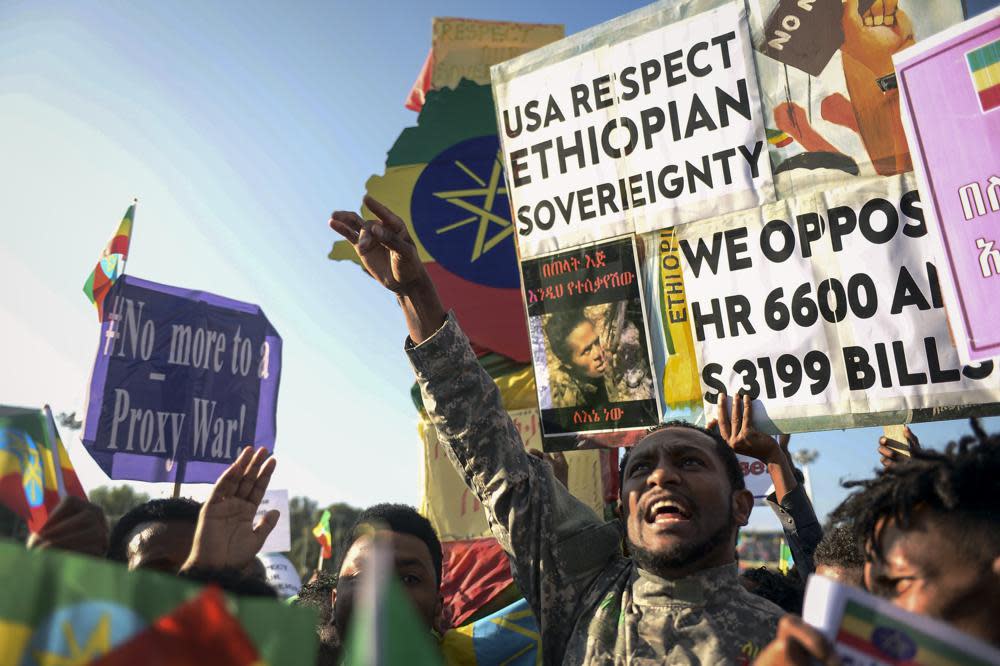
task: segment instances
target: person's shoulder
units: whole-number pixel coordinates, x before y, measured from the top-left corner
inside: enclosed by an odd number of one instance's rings
[[[761,621],[771,622],[776,627],[778,621],[782,615],[786,614],[784,610],[774,603],[758,595],[752,593],[739,586],[735,591],[728,604],[733,610],[753,617]]]

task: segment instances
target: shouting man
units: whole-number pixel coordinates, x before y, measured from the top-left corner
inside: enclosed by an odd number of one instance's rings
[[[513,574],[542,626],[544,663],[730,663],[748,659],[774,636],[781,609],[745,591],[738,581],[735,548],[738,527],[745,524],[754,503],[746,488],[733,450],[746,441],[760,442],[762,437],[751,429],[740,403],[729,444],[714,432],[677,422],[657,428],[634,447],[624,464],[621,501],[630,557],[622,555],[620,527],[600,520],[556,481],[548,464],[526,453],[516,428],[504,410],[496,386],[480,365],[453,317],[446,314],[401,219],[369,197],[365,204],[379,219],[365,220],[351,212],[334,212],[329,226],[353,243],[368,273],[397,296],[410,330],[406,348],[418,380],[426,408],[450,457],[484,506],[491,528],[511,559]]]

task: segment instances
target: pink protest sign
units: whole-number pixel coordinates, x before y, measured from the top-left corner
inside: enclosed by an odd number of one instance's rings
[[[971,361],[1000,356],[1000,328],[996,324],[997,307],[1000,302],[1000,8],[945,31],[894,56],[906,129],[928,223],[941,241],[939,265],[949,319],[959,353]]]

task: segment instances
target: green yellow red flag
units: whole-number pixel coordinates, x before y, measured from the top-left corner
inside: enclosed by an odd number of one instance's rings
[[[103,321],[103,306],[104,300],[111,287],[124,272],[125,264],[128,254],[135,212],[137,201],[133,200],[114,235],[109,241],[95,267],[83,286],[84,292],[97,309],[99,321]]]
[[[51,411],[48,406],[40,409],[0,406],[0,501],[26,520],[29,529],[34,532],[38,531],[61,499],[69,495],[87,498],[59,436]]]
[[[325,509],[319,521],[312,531],[315,538],[320,544],[322,551],[322,559],[328,559],[332,557],[332,533],[330,525],[331,513]]]
[[[256,664],[313,665],[316,653],[315,618],[307,609],[288,607],[273,600],[253,598],[232,598],[185,581],[150,571],[129,571],[120,564],[55,550],[27,551],[21,544],[0,540],[0,571],[5,571],[4,592],[0,597],[0,666],[46,666],[99,663],[106,666],[121,664]],[[201,645],[195,657],[189,650]]]

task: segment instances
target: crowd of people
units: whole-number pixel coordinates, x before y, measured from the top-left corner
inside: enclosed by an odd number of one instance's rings
[[[788,438],[773,439],[753,428],[750,398],[720,396],[718,419],[702,427],[677,420],[654,427],[621,458],[618,520],[608,522],[571,495],[549,459],[527,452],[491,378],[482,368],[453,315],[445,311],[401,219],[370,197],[365,203],[376,219],[366,220],[351,212],[334,212],[329,225],[353,244],[369,274],[398,298],[409,332],[404,348],[413,367],[428,415],[452,461],[484,507],[491,531],[508,555],[513,579],[535,615],[541,634],[541,661],[546,664],[785,664],[838,663],[834,648],[823,634],[800,619],[805,583],[813,572],[871,592],[909,611],[937,618],[968,634],[1000,648],[1000,440],[974,425],[973,434],[940,450],[922,448],[909,431],[907,442],[880,441],[883,467],[871,479],[846,483],[852,492],[822,526],[787,449]],[[254,519],[276,463],[264,450],[247,447],[219,479],[205,503],[179,498],[150,501],[125,514],[110,531],[101,509],[75,497],[64,500],[41,530],[28,539],[28,548],[61,548],[222,587],[233,595],[274,596],[255,557],[278,519],[274,511]],[[318,574],[303,587],[294,603],[316,609],[320,664],[337,664],[356,604],[358,583],[372,565],[375,534],[391,545],[395,571],[427,633],[444,634],[442,546],[430,522],[411,507],[381,503],[362,512],[336,576]],[[787,575],[763,568],[739,573],[735,542],[754,505],[735,454],[749,455],[765,464],[775,487],[767,502],[780,521],[795,563]]]

